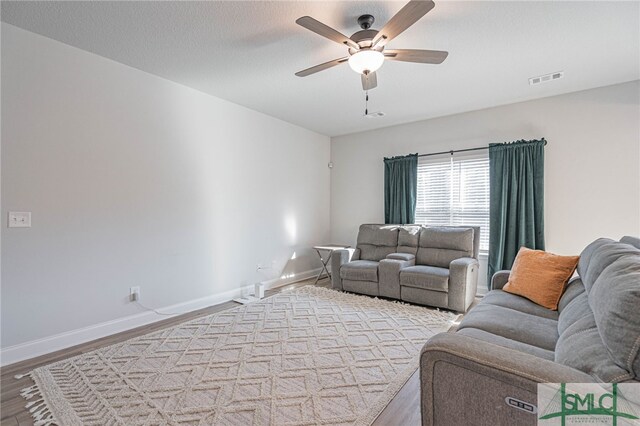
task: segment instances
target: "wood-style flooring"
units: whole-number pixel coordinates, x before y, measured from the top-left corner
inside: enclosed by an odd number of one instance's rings
[[[20,390],[31,385],[32,381],[27,377],[17,380],[14,375],[25,373],[38,367],[97,349],[178,324],[183,322],[238,306],[239,304],[231,301],[185,314],[79,345],[18,363],[13,364],[1,369],[0,374],[0,426],[18,426],[33,425],[33,421],[25,406],[26,402],[20,395]],[[419,376],[417,370],[375,421],[374,426],[412,426],[421,424]],[[301,282],[266,291],[266,297],[284,290],[312,284],[314,280],[307,280]],[[318,282],[318,286],[329,287],[329,281],[325,278]]]

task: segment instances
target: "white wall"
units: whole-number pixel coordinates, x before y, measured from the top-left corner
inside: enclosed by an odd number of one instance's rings
[[[128,302],[129,286],[141,286],[142,302],[153,307],[164,307],[235,290],[259,280],[305,272],[321,266],[309,246],[329,240],[329,138],[109,60],[2,23],[2,341],[2,348],[140,313],[140,309]],[[28,229],[6,228],[7,211],[32,211],[33,226]],[[273,260],[276,272],[256,273],[258,262],[270,266]]]
[[[334,166],[331,172],[331,238],[334,243],[355,243],[358,225],[362,223],[382,223],[384,219],[383,174],[383,157],[413,153],[427,153],[483,146],[489,143],[545,137],[548,142],[545,155],[545,229],[547,250],[562,254],[577,254],[593,239],[603,236],[618,238],[626,234],[640,235],[640,81],[627,83],[407,124],[332,138],[331,143],[331,160]]]

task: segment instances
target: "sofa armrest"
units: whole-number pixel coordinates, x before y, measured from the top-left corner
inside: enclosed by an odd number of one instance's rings
[[[407,261],[411,261],[413,260],[415,265],[415,255],[408,253],[393,253],[386,256],[386,259],[393,259]]]
[[[400,271],[404,268],[415,265],[415,258],[410,260],[388,259],[380,260],[378,268],[378,287],[380,296],[396,299],[400,299]]]
[[[528,354],[455,333],[442,333],[429,340],[422,350],[420,358],[421,407],[423,426],[438,424],[524,424],[536,425],[537,415],[518,409],[507,403],[508,398],[513,398],[535,407],[537,403],[537,383],[594,383],[594,378],[576,369]]]
[[[477,286],[479,267],[479,261],[474,258],[464,257],[453,260],[450,264],[449,271],[448,308],[460,312],[465,312],[474,300],[477,290]]]
[[[331,258],[331,274],[332,288],[338,290],[343,290],[342,284],[342,280],[340,276],[340,270],[341,266],[351,261],[352,260],[355,249],[348,248],[350,249],[342,249],[333,251]]]
[[[491,290],[493,290],[502,289],[504,286],[508,281],[510,274],[510,270],[500,270],[502,271],[498,271],[492,276],[491,285]]]

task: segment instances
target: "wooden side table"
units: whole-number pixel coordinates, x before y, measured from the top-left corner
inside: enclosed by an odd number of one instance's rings
[[[322,245],[314,246],[313,248],[317,253],[320,259],[322,264],[322,268],[315,280],[314,285],[316,284],[325,271],[330,280],[331,278],[331,274],[328,269],[327,266],[330,261],[334,251],[344,249],[351,248],[347,245],[337,245],[329,244],[327,245]],[[328,253],[327,257],[323,259],[323,252]]]

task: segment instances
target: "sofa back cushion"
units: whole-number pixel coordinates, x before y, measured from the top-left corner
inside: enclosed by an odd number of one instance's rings
[[[620,242],[623,243],[628,244],[637,248],[640,249],[640,238],[629,236],[625,236],[621,238]]]
[[[632,245],[606,238],[599,238],[587,246],[581,253],[579,262],[577,267],[577,271],[584,284],[585,288],[588,293],[598,277],[606,267],[621,256],[628,254],[634,254],[638,249]]]
[[[579,370],[591,375],[603,383],[610,383],[628,380],[631,376],[629,372],[617,365],[611,358],[599,333],[593,313],[589,312],[574,322],[560,334],[555,350],[555,361]]]
[[[577,296],[563,309],[558,318],[558,332],[560,336],[571,326],[586,316],[593,316],[593,312],[589,304],[588,297],[584,291]]]
[[[422,227],[419,225],[404,225],[399,228],[398,241],[396,252],[399,253],[407,253],[411,254],[416,255],[418,247],[420,231]]]
[[[416,264],[448,268],[451,262],[456,259],[464,257],[474,257],[474,229],[462,227],[432,227],[428,226],[421,229],[419,239],[419,245],[416,257]]]
[[[629,245],[606,239],[600,239],[587,246],[581,256],[579,270],[581,277],[571,282],[561,300],[559,306],[558,330],[560,337],[556,346],[556,361],[581,370],[605,382],[617,382],[634,378],[640,379],[640,310],[640,250]]]
[[[636,249],[636,254],[623,255],[604,269],[596,280],[588,296],[589,303],[592,308],[597,326],[603,341],[611,357],[616,364],[633,374],[636,379],[640,379],[640,250]]]
[[[585,292],[584,284],[579,276],[577,276],[571,279],[570,279],[560,300],[558,304],[558,312],[561,313],[576,297]]]
[[[357,241],[357,248],[360,249],[360,260],[380,261],[390,254],[396,252],[398,242],[399,226],[395,225],[365,224],[360,226]]]
[[[585,247],[581,253],[577,268],[578,275],[582,278],[585,287],[587,287],[587,283],[584,282],[586,275],[588,267],[591,261],[591,258],[600,246],[614,242],[615,241],[607,238],[599,238],[594,241]],[[588,285],[589,289],[593,283],[589,283]]]

